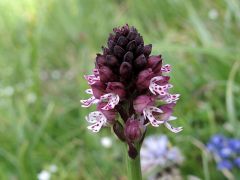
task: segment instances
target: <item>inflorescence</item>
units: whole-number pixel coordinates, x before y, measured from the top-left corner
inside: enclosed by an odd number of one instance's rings
[[[83,107],[88,107],[94,104],[97,106],[97,111],[92,112],[85,118],[91,125],[87,128],[94,132],[98,132],[103,127],[112,127],[116,135],[123,141],[127,142],[129,149],[129,156],[133,158],[137,155],[134,143],[142,141],[146,130],[146,126],[150,124],[155,127],[157,127],[163,124],[170,130],[175,133],[181,132],[182,127],[172,127],[169,122],[177,119],[172,115],[173,109],[180,95],[178,94],[170,94],[169,90],[174,86],[169,83],[170,78],[167,74],[172,70],[169,64],[163,65],[163,59],[161,55],[154,56],[150,56],[152,49],[152,44],[145,45],[142,36],[138,33],[137,29],[126,25],[118,28],[114,28],[108,39],[107,47],[103,47],[103,54],[97,54],[94,70],[92,75],[86,75],[85,78],[88,82],[91,88],[86,90],[86,93],[92,95],[89,99],[81,101]],[[117,114],[121,115],[122,121],[117,119]]]

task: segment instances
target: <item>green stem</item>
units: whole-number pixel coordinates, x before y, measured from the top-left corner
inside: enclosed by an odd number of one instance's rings
[[[128,180],[142,180],[141,166],[140,163],[140,150],[141,146],[138,142],[136,145],[136,150],[137,148],[138,153],[137,157],[134,159],[133,159],[128,156],[128,153],[126,153],[127,168]]]

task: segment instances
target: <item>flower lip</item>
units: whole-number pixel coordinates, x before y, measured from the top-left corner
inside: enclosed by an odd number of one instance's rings
[[[167,65],[164,65],[161,69],[162,72],[169,73],[171,70],[171,66],[169,64],[165,64]]]
[[[162,113],[164,112],[160,109],[156,107],[152,106],[146,106],[143,111],[144,118],[149,120],[149,122],[153,125],[151,126],[157,127],[161,124],[165,123],[164,122],[163,120],[158,120],[154,117],[153,112],[156,113]]]
[[[82,102],[82,107],[89,107],[93,104],[96,104],[100,101],[93,96],[92,97],[86,100],[80,100],[81,104]]]
[[[157,94],[161,96],[164,96],[168,94],[168,89],[172,87],[170,84],[162,83],[158,83],[161,82],[165,79],[164,78],[163,76],[157,76],[153,78],[150,81],[149,90],[155,95]]]
[[[99,111],[93,111],[95,112],[91,112],[86,118],[87,121],[93,125],[91,125],[87,127],[90,131],[91,130],[96,133],[97,132],[100,130],[103,125],[106,125],[107,121],[107,120],[103,113]]]
[[[109,110],[114,109],[114,107],[118,104],[120,99],[118,95],[113,93],[109,93],[107,94],[106,94],[102,96],[101,96],[100,100],[103,102],[107,102],[107,105],[101,108],[103,110]]]
[[[144,118],[147,119],[148,119],[152,126],[157,127],[161,124],[163,124],[171,131],[175,133],[182,131],[182,127],[178,127],[176,128],[170,125],[168,121],[176,120],[177,118],[173,116],[171,116],[172,112],[173,111],[167,110],[169,111],[165,112],[161,109],[153,106],[146,106],[143,111]],[[157,114],[160,114],[160,116],[157,116]],[[163,114],[166,113],[168,114]]]

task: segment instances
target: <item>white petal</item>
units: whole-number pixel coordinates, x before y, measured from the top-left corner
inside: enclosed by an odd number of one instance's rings
[[[170,116],[168,120],[169,121],[176,120],[178,118],[174,116]]]
[[[103,116],[102,112],[98,111],[93,111],[95,112],[91,112],[86,118],[86,119],[88,122],[93,123],[97,122],[102,119],[102,120],[106,122],[107,121],[103,119],[105,118],[106,119],[104,115]]]
[[[162,72],[169,73],[171,70],[171,66],[169,64],[165,64],[167,65],[164,65],[161,69]]]
[[[104,116],[102,112],[98,111],[93,111],[95,112],[91,112],[87,118],[86,116],[86,120],[90,123],[95,123],[87,127],[89,129],[94,132],[98,132],[105,123],[106,125],[107,120],[105,116]]]
[[[180,94],[168,94],[168,95],[167,99],[163,100],[167,103],[176,103],[180,96]]]
[[[93,72],[95,76],[99,76],[99,70],[95,68],[94,70],[93,68]]]
[[[178,127],[176,128],[172,126],[167,122],[165,122],[164,125],[171,131],[175,133],[177,133],[183,130],[183,128],[182,127]]]
[[[100,122],[97,122],[94,124],[87,127],[88,129],[95,133],[99,132],[99,131],[101,128],[103,124],[103,121],[98,121]]]
[[[158,81],[163,80],[163,77],[161,76],[155,76],[157,77],[153,77],[151,80],[151,82],[155,82],[154,83]]]
[[[174,87],[171,84],[159,85],[155,82],[162,80],[164,78],[161,76],[157,76],[153,78],[152,78],[150,82],[149,89],[154,95],[159,94],[157,95],[164,96],[168,95],[168,89]]]
[[[96,104],[100,101],[93,96],[92,97],[86,100],[80,100],[81,104],[82,102],[82,107],[88,107],[92,105],[92,104]]]
[[[144,108],[143,112],[145,119],[148,118],[148,119],[152,125],[152,126],[156,127],[160,126],[158,125],[164,123],[164,121],[160,121],[155,118],[152,113],[153,112],[163,113],[164,112],[160,109],[156,107],[152,106],[146,106],[148,107]]]
[[[88,94],[91,94],[92,96],[93,92],[92,89],[88,89],[84,91]]]
[[[105,101],[103,100],[107,100],[108,102],[106,106],[102,107],[103,110],[108,110],[112,109],[118,104],[120,99],[118,95],[113,93],[110,93],[106,94],[102,96],[101,96],[100,100]]]
[[[84,77],[88,82],[89,85],[92,85],[101,79],[100,78],[99,76],[91,75],[84,75]]]

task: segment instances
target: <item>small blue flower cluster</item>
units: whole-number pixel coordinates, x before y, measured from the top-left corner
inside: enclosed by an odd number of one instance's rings
[[[240,139],[232,138],[228,138],[222,135],[218,134],[215,135],[211,137],[211,138],[207,144],[207,148],[216,158],[218,162],[217,167],[220,170],[226,169],[230,170],[234,168],[235,167],[240,168]]]

